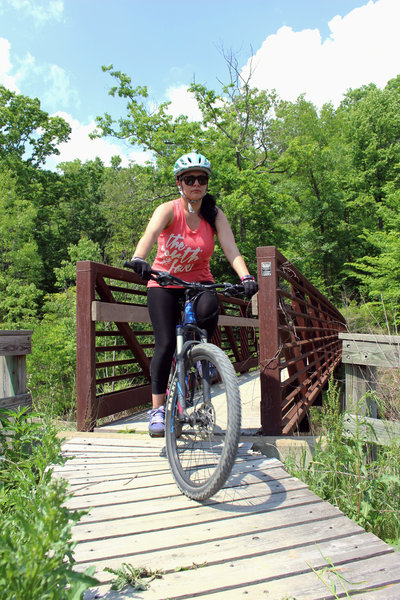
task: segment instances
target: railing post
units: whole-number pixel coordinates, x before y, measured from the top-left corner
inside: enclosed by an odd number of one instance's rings
[[[76,272],[77,296],[76,318],[77,362],[76,372],[77,376],[77,426],[79,431],[92,431],[95,423],[96,399],[96,377],[95,324],[91,316],[92,303],[95,299],[95,285],[96,277],[95,264],[89,261],[77,262]]]
[[[259,339],[260,361],[261,409],[261,431],[263,435],[279,435],[282,431],[282,421],[279,362],[280,358],[279,341],[277,295],[276,291],[278,283],[277,272],[277,252],[275,246],[257,247],[257,262],[259,293],[258,309],[259,315]]]
[[[0,333],[0,409],[11,410],[17,409],[18,407],[31,406],[32,402],[31,394],[27,391],[26,380],[26,355],[31,352],[31,342],[32,330],[26,330],[14,331],[2,330]]]

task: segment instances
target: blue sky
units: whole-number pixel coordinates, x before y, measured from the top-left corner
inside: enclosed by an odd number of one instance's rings
[[[213,89],[219,89],[219,81],[228,81],[228,73],[222,50],[235,52],[244,76],[249,72],[247,63],[251,58],[253,73],[251,83],[261,89],[275,88],[282,98],[293,100],[302,92],[318,106],[329,99],[336,105],[346,89],[374,81],[380,87],[400,72],[400,37],[397,30],[400,19],[400,0],[206,0],[188,3],[165,0],[0,0],[0,83],[20,93],[39,98],[43,108],[51,114],[60,114],[72,124],[73,134],[68,145],[62,147],[60,160],[70,160],[75,157],[85,160],[98,155],[107,163],[112,154],[120,153],[140,162],[147,157],[142,153],[133,153],[126,145],[119,148],[110,140],[91,142],[87,139],[95,117],[107,111],[116,117],[121,114],[122,104],[107,95],[112,80],[100,67],[111,64],[131,77],[134,85],[148,85],[151,102],[172,101],[171,114],[185,113],[192,118],[196,118],[196,106],[186,91],[193,79]]]

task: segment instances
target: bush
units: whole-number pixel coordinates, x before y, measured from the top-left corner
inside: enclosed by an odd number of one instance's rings
[[[0,597],[4,600],[26,599],[35,600],[77,600],[82,598],[84,591],[98,582],[91,577],[92,570],[82,573],[74,572],[73,544],[71,540],[71,527],[81,518],[82,512],[68,510],[64,505],[67,499],[66,482],[53,478],[51,464],[63,462],[60,455],[60,443],[52,426],[37,415],[28,414],[26,408],[17,412],[0,411],[0,513],[1,517],[0,548]]]
[[[338,507],[344,513],[368,531],[372,532],[388,543],[398,546],[400,542],[400,443],[394,438],[389,446],[376,446],[366,442],[365,429],[368,425],[362,416],[358,417],[356,430],[352,437],[345,436],[344,415],[340,410],[340,401],[336,383],[331,380],[330,385],[318,418],[318,428],[321,436],[311,463],[307,466],[296,464],[292,461],[286,464],[289,471],[304,481],[314,493]]]
[[[75,315],[76,297],[75,288],[71,288],[67,291],[49,296],[44,307],[45,313],[41,321],[33,326],[32,347],[32,353],[27,358],[28,386],[31,392],[35,408],[49,417],[62,417],[68,419],[74,418],[76,410],[76,319]]]

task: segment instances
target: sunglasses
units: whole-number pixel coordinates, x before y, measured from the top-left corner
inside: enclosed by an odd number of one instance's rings
[[[206,175],[201,175],[197,176],[191,175],[186,175],[181,178],[184,182],[185,184],[189,186],[193,186],[195,184],[196,180],[200,186],[206,185],[208,182],[208,176]]]

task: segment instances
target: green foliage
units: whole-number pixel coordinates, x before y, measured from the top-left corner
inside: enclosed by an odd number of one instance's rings
[[[143,591],[149,588],[150,582],[157,578],[162,578],[162,572],[158,571],[153,571],[146,568],[135,568],[132,564],[123,563],[119,569],[114,569],[106,567],[104,570],[111,573],[116,576],[112,584],[111,589],[119,591],[123,590],[126,586],[130,586],[136,591]]]
[[[36,318],[39,304],[42,295],[34,283],[29,283],[12,279],[9,275],[0,273],[0,295],[1,299],[0,306],[0,328],[5,329],[21,329],[25,328],[29,329],[33,322],[36,322]]]
[[[70,126],[60,117],[51,117],[40,108],[40,102],[37,98],[33,99],[15,93],[0,85],[0,159],[5,159],[9,165],[15,161],[24,160],[27,164],[38,167],[50,154],[58,154],[57,145],[68,139],[70,132]]]
[[[62,462],[60,455],[60,443],[51,424],[38,414],[29,414],[26,409],[17,412],[0,412],[0,519],[0,595],[3,600],[13,600],[17,598],[29,598],[33,600],[80,600],[85,590],[98,582],[91,576],[91,572],[79,573],[73,570],[74,565],[73,552],[74,544],[71,540],[71,526],[80,519],[82,513],[69,511],[65,506],[67,495],[65,482],[52,477],[51,465]]]
[[[329,390],[324,400],[323,409],[316,424],[321,436],[311,463],[305,469],[288,464],[290,470],[309,485],[310,489],[322,498],[332,503],[367,530],[371,531],[387,542],[398,545],[400,541],[400,447],[398,440],[393,439],[390,446],[378,446],[375,457],[372,447],[366,442],[365,433],[366,424],[360,416],[355,434],[351,437],[345,436],[344,415],[340,409],[339,395],[337,385],[331,380]]]
[[[60,416],[69,420],[74,417],[76,409],[76,296],[75,288],[71,288],[66,291],[49,296],[44,306],[44,315],[42,319],[33,325],[32,352],[27,358],[28,386],[32,394],[33,401],[37,409],[53,417]]]
[[[326,587],[331,592],[332,596],[331,597],[338,600],[344,597],[344,593],[346,598],[350,599],[352,594],[362,591],[365,593],[381,589],[386,586],[377,586],[377,587],[360,590],[354,588],[354,586],[360,586],[366,583],[365,581],[359,582],[351,582],[341,574],[340,569],[335,566],[332,559],[323,555],[319,548],[318,549],[326,564],[323,568],[317,570],[312,567],[307,560],[307,563],[318,578]],[[352,586],[351,590],[348,586]]]
[[[154,209],[161,203],[176,196],[176,185],[174,181],[164,182],[162,173],[152,167],[140,167],[134,165],[125,169],[112,169],[107,172],[104,185],[104,197],[101,207],[101,211],[108,224],[109,233],[105,245],[105,251],[112,265],[119,266],[124,259],[131,258],[134,249],[144,231]]]
[[[63,259],[60,264],[60,267],[56,267],[54,271],[56,279],[57,288],[66,290],[70,287],[76,285],[76,264],[78,261],[89,260],[100,262],[101,260],[101,250],[100,245],[84,236],[75,244],[70,244],[67,249],[69,260]]]
[[[76,275],[76,262],[82,260],[100,260],[101,251],[97,243],[84,237],[75,245],[71,244],[68,248],[69,260],[63,260],[60,267],[55,270],[57,284],[63,291],[46,296],[43,308],[43,318],[33,323],[32,352],[27,358],[28,386],[32,394],[34,403],[38,410],[43,411],[52,416],[59,416],[69,420],[74,418],[76,410],[76,289],[75,285]]]

